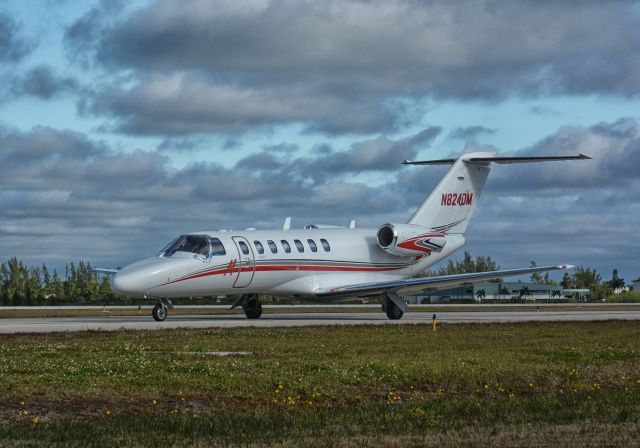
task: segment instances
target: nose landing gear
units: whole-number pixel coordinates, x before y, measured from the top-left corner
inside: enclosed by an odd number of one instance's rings
[[[166,320],[168,313],[168,308],[173,308],[172,303],[168,300],[164,301],[160,301],[153,307],[152,312],[152,316],[155,320],[160,322]]]
[[[163,321],[166,319],[168,312],[167,307],[163,304],[160,303],[156,304],[152,310],[152,315],[155,321]]]

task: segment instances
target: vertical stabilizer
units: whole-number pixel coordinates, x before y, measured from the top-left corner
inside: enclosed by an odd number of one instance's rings
[[[454,164],[411,218],[408,223],[428,227],[435,231],[461,234],[465,232],[489,173],[491,163],[506,164],[535,163],[539,162],[588,160],[592,158],[584,154],[574,155],[540,156],[497,156],[493,153],[485,152],[463,154],[457,159],[449,159],[418,161],[404,161],[403,164],[414,165],[431,165]]]
[[[427,198],[410,219],[408,223],[431,228],[435,231],[457,234],[461,234],[465,232],[484,186],[490,171],[490,161],[480,160],[485,157],[489,158],[495,156],[495,154],[483,152],[464,154],[455,161],[451,160],[443,161],[445,163],[453,162],[453,166],[445,175]]]

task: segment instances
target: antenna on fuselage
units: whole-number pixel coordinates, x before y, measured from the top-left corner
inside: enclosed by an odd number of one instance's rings
[[[355,229],[356,227],[356,221],[357,220],[353,219],[350,221],[349,228],[351,229]]]
[[[286,217],[283,226],[283,231],[289,231],[290,229],[291,221],[291,217]]]

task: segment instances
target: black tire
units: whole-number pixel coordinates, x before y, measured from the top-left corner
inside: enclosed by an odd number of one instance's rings
[[[261,317],[262,313],[262,306],[260,302],[256,299],[249,299],[243,309],[247,318],[250,319],[257,319]]]
[[[156,304],[153,309],[152,312],[153,319],[160,322],[165,320],[168,314],[166,306],[162,304]]]
[[[390,320],[397,320],[403,317],[403,310],[396,306],[393,302],[389,301],[386,305],[385,307],[385,311],[387,316]]]

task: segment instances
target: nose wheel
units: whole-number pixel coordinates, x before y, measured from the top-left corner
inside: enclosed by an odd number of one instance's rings
[[[164,304],[160,303],[157,303],[152,310],[152,315],[155,321],[163,321],[166,319],[168,312],[167,308]]]

